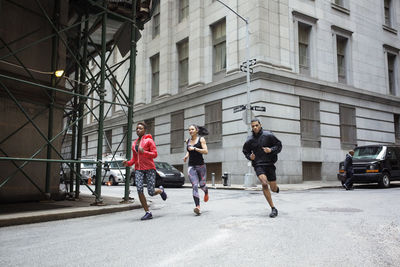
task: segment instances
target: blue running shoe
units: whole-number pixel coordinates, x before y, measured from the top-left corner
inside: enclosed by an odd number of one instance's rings
[[[162,193],[160,194],[161,198],[165,201],[167,198],[167,194],[166,194],[164,189],[163,186],[161,186],[158,188],[162,190]]]
[[[145,215],[140,219],[143,220],[149,220],[153,218],[152,215],[152,213],[150,212],[146,212]]]

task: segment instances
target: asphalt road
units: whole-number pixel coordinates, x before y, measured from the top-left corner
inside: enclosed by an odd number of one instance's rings
[[[272,219],[268,217],[270,211],[261,191],[210,190],[210,201],[202,205],[202,216],[195,216],[193,212],[193,202],[190,189],[166,189],[169,197],[165,203],[158,196],[151,198],[154,219],[149,221],[140,221],[143,211],[139,210],[89,217],[27,225],[0,228],[0,266],[216,266],[400,266],[400,186],[387,189],[380,189],[375,186],[362,186],[353,191],[347,191],[336,189],[326,189],[299,191],[287,191],[272,195],[280,214],[277,218]],[[104,188],[103,194],[123,196],[123,186]]]

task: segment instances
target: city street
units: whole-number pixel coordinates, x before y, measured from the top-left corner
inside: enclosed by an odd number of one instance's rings
[[[144,212],[140,209],[104,215],[34,224],[0,228],[0,266],[362,266],[400,266],[400,220],[399,197],[400,184],[396,184],[389,189],[381,189],[374,185],[359,186],[353,191],[347,191],[336,188],[298,191],[283,191],[272,196],[279,211],[279,217],[272,219],[268,217],[270,211],[261,191],[227,190],[210,190],[210,199],[208,203],[202,203],[202,216],[195,216],[193,212],[194,206],[190,188],[167,188],[168,198],[165,203],[159,196],[148,198],[152,201],[151,208],[154,219],[147,221],[139,221]],[[124,188],[121,184],[115,187],[102,187],[102,194],[122,197]],[[136,200],[136,189],[132,188]]]

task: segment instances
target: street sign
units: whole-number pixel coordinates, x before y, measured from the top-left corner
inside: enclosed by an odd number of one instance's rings
[[[251,106],[251,110],[258,111],[266,112],[264,111],[266,111],[266,107],[260,106]]]
[[[249,66],[254,66],[256,63],[256,59],[250,59],[249,62]],[[247,61],[245,61],[241,64],[245,66],[247,65]]]
[[[251,59],[249,60],[249,64],[247,67],[247,61],[244,61],[240,66],[240,71],[245,72],[249,71],[251,75],[252,73],[253,75],[253,70],[252,65],[253,67],[256,63],[256,59]]]
[[[236,113],[242,111],[246,109],[246,106],[244,105],[238,105],[240,106],[236,106],[233,108],[233,112]]]

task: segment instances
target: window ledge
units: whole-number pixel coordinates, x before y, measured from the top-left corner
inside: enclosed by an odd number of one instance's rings
[[[348,15],[350,15],[350,11],[349,9],[342,6],[338,5],[334,3],[331,3],[331,7],[336,10]]]
[[[382,25],[383,29],[387,31],[396,35],[397,35],[397,30],[391,27],[386,25]]]

